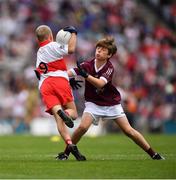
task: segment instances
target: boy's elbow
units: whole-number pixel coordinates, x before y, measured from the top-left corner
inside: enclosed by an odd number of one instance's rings
[[[96,85],[100,86],[98,88],[102,89],[105,85],[106,84],[104,80],[100,79],[99,83]]]
[[[96,88],[101,89],[103,88],[105,84],[101,83],[97,84],[96,83]]]

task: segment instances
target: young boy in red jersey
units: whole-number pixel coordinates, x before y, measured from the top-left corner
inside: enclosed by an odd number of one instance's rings
[[[91,125],[91,124],[98,125],[100,118],[105,119],[113,120],[127,136],[131,138],[136,144],[149,154],[152,159],[160,160],[165,158],[154,151],[149,144],[141,134],[130,125],[122,107],[120,103],[121,99],[120,93],[118,91],[112,84],[112,80],[114,69],[112,64],[109,59],[116,53],[117,49],[113,38],[109,37],[97,42],[96,47],[95,57],[93,60],[87,61],[81,64],[77,63],[77,68],[72,69],[68,71],[69,76],[75,76],[80,75],[85,78],[85,108],[83,113],[82,120],[78,128],[74,132],[72,136],[72,143],[77,144],[81,138],[87,131]],[[57,159],[68,159],[69,153],[70,153],[69,148],[66,148],[64,152],[58,154]]]
[[[65,124],[69,127],[72,128],[74,125],[72,120],[77,118],[77,110],[74,101],[71,89],[69,82],[66,65],[63,57],[64,55],[71,54],[75,52],[77,30],[73,26],[69,26],[63,29],[63,30],[71,33],[71,37],[67,45],[63,45],[53,41],[53,35],[51,30],[47,25],[42,25],[36,28],[36,36],[39,44],[39,48],[37,52],[37,57],[36,68],[35,73],[39,80],[39,89],[43,102],[46,107],[46,112],[54,116],[56,121],[58,130],[61,136],[66,143],[67,147],[79,161],[79,152],[75,144],[73,144],[67,128]]]

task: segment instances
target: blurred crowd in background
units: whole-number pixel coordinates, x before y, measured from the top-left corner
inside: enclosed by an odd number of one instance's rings
[[[151,132],[176,132],[176,34],[175,30],[176,24],[176,2],[167,0],[167,4],[163,4],[160,0],[139,1],[131,0],[1,0],[0,3],[0,130],[0,134],[7,131],[3,129],[6,125],[10,125],[13,133],[30,132],[30,125],[36,118],[49,116],[45,112],[37,90],[38,83],[34,73],[36,58],[36,53],[38,46],[35,37],[35,30],[38,25],[45,24],[51,27],[55,36],[60,28],[70,25],[74,26],[79,30],[76,54],[66,57],[67,68],[75,67],[76,59],[81,56],[89,59],[94,57],[95,45],[96,41],[107,35],[111,35],[115,38],[118,49],[117,53],[111,60],[115,68],[115,72],[113,81],[122,96],[122,104],[132,125],[142,131]],[[84,86],[77,91],[74,91],[75,100],[80,117],[84,107]],[[113,132],[113,124],[106,123],[105,128],[109,131]],[[161,11],[155,11],[154,8],[159,8]]]

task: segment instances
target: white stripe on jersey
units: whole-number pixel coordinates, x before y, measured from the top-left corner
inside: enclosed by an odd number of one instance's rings
[[[46,62],[44,63],[52,62],[56,60],[62,59],[64,55],[67,55],[68,53],[68,45],[64,45],[64,46],[59,44],[55,42],[51,42],[47,44],[47,45],[40,47],[37,53],[37,58],[36,67],[38,67],[41,62]]]
[[[108,70],[106,71],[107,72],[102,75],[105,76],[108,78],[111,74],[113,71],[113,69],[112,68],[108,68]]]
[[[44,46],[40,47],[37,53],[37,57],[36,68],[38,67],[41,62],[47,63],[57,61],[55,60],[63,59],[63,56],[68,54],[68,45],[60,45],[59,43],[55,42],[50,42]],[[67,79],[68,81],[68,75],[66,71],[56,70],[58,71],[50,72],[49,72],[45,74],[41,74],[41,78],[39,82],[39,88],[40,88],[43,82],[46,78],[50,76],[63,77]]]
[[[108,76],[110,76],[113,70],[111,69],[113,68],[108,68]]]

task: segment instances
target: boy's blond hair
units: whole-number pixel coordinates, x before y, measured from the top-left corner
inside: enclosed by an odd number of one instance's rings
[[[112,54],[112,56],[116,53],[117,49],[117,46],[116,46],[114,38],[110,36],[108,36],[98,41],[96,45],[96,49],[98,47],[104,47],[108,49],[108,54]]]
[[[37,27],[36,32],[35,30],[36,36],[39,42],[45,41],[46,40],[52,35],[52,31],[51,31],[50,27],[49,27],[45,25],[39,25],[41,26]]]

